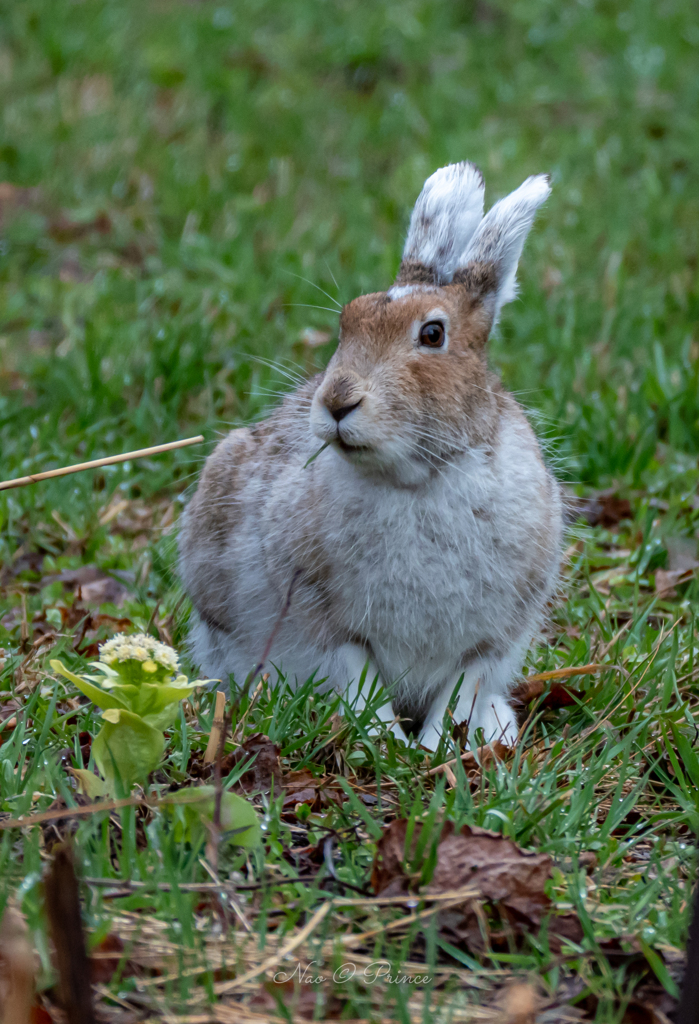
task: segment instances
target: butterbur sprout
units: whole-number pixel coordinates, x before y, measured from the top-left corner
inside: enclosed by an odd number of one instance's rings
[[[92,746],[93,756],[108,790],[114,793],[120,788],[128,790],[133,784],[143,782],[162,757],[165,745],[164,731],[175,721],[182,700],[189,697],[196,688],[206,685],[208,680],[191,681],[179,671],[180,665],[178,655],[171,647],[145,634],[119,634],[99,647],[99,661],[90,664],[97,674],[81,676],[71,673],[58,659],[51,662],[52,668],[77,686],[79,690],[103,711],[103,726]],[[78,776],[83,784],[91,773],[82,771]],[[95,791],[94,777],[87,780]]]
[[[137,683],[142,680],[144,675],[153,677],[150,681],[169,679],[176,674],[179,681],[179,658],[174,649],[146,634],[124,635],[120,634],[100,645],[98,665],[105,665],[115,670],[124,681]]]

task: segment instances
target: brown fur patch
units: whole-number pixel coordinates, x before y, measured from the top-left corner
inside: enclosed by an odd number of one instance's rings
[[[424,284],[435,285],[438,283],[437,276],[432,268],[419,261],[409,259],[405,259],[401,262],[394,286],[407,286],[415,284]]]
[[[497,273],[494,263],[479,263],[471,262],[464,267],[456,271],[452,280],[452,285],[463,285],[475,297],[481,297],[496,290],[497,286]]]

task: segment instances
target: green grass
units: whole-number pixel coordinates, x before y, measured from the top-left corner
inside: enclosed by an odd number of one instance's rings
[[[268,799],[266,849],[246,866],[235,853],[224,853],[221,873],[261,888],[239,890],[259,945],[301,925],[329,894],[351,896],[367,887],[379,826],[396,816],[481,824],[555,857],[555,900],[576,908],[586,929],[581,948],[558,957],[537,934],[484,955],[449,942],[433,914],[363,949],[372,957],[427,963],[438,982],[408,993],[403,986],[335,986],[345,1018],[428,1019],[437,1005],[488,1002],[507,974],[536,979],[543,991],[598,1021],[622,1021],[634,987],[632,959],[611,953],[607,938],[634,936],[659,987],[675,992],[676,955],[685,942],[699,800],[696,582],[689,572],[668,595],[656,574],[696,559],[699,522],[699,172],[697,132],[699,26],[690,0],[464,2],[271,0],[242,3],[21,0],[0,11],[0,473],[7,478],[200,433],[208,439],[200,448],[0,494],[2,593],[0,712],[9,700],[20,725],[0,735],[0,810],[13,816],[43,809],[57,796],[72,799],[68,776],[55,755],[68,747],[79,765],[80,732],[97,732],[95,712],[51,676],[49,657],[84,666],[75,650],[111,635],[120,616],[185,648],[187,610],[176,579],[174,525],[205,455],[228,426],[262,416],[297,371],[310,374],[330,357],[332,342],[312,349],[302,340],[308,327],[334,334],[337,319],[320,287],[341,301],[390,285],[412,205],[427,174],[448,161],[470,158],[484,170],[490,203],[535,172],[550,171],[554,190],[524,251],[520,300],[508,307],[491,347],[493,364],[531,412],[560,478],[580,494],[609,489],[631,502],[631,515],[615,526],[574,527],[565,582],[546,639],[530,654],[530,672],[600,660],[609,670],[576,680],[577,703],[561,709],[536,708],[515,760],[485,770],[478,783],[448,790],[426,771],[448,755],[380,743],[349,713],[347,729],[330,745],[337,699],[291,693],[271,679],[245,720],[245,735],[263,731],[281,746],[282,769],[347,777],[350,791],[315,815]],[[159,815],[141,833],[126,812],[120,853],[101,814],[80,824],[75,841],[85,876],[144,880],[143,892],[115,899],[92,887],[84,910],[96,940],[112,929],[162,928],[189,968],[212,959],[210,908],[177,884],[206,882],[200,851],[176,843]],[[41,985],[52,984],[39,882],[47,854],[40,829],[4,832],[0,844],[1,900],[17,894],[42,957]],[[57,575],[86,565],[121,574],[129,592],[124,604],[91,616]],[[209,697],[173,730],[159,784],[185,782],[190,753],[205,746],[212,710]],[[405,909],[339,908],[318,929],[328,939],[382,925]],[[148,1003],[151,1017],[213,990],[211,976],[186,975]],[[298,871],[289,848],[319,847],[311,871]],[[598,862],[587,884],[576,864],[589,850]],[[328,834],[334,834],[334,882],[322,854]],[[135,983],[126,970],[112,988],[125,999]],[[484,988],[463,989],[458,969]],[[314,873],[315,881],[280,881]]]

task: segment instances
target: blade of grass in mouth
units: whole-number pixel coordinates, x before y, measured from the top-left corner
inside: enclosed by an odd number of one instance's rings
[[[321,446],[312,456],[308,459],[303,468],[307,468],[311,463],[315,461],[322,452],[330,445],[331,441],[325,441]]]

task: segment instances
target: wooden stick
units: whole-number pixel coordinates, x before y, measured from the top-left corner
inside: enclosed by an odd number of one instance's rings
[[[222,691],[218,690],[216,693],[214,715],[209,739],[204,756],[203,763],[207,764],[215,762],[220,743],[220,739],[224,724],[224,717],[226,698],[226,694]]]
[[[144,797],[131,797],[101,801],[80,807],[69,807],[50,810],[26,817],[22,817],[15,819],[0,819],[0,831],[8,829],[32,827],[37,824],[49,821],[87,816],[91,814],[118,809],[123,807],[141,805],[150,806]]]
[[[203,442],[204,436],[198,436],[117,455],[94,460],[71,466],[63,467],[35,474],[0,482],[0,491],[29,485],[42,480],[61,476],[145,457]]]

